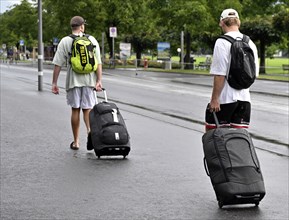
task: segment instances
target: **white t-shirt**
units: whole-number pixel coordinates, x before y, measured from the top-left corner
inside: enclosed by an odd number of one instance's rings
[[[214,47],[213,58],[210,70],[210,74],[215,75],[221,75],[225,76],[228,74],[230,65],[231,56],[230,51],[231,47],[231,43],[224,39],[219,38],[216,42]],[[238,101],[246,101],[250,102],[251,100],[249,91],[249,87],[248,89],[237,90],[233,88],[228,84],[227,80],[225,80],[224,87],[220,95],[220,104],[224,104]],[[255,60],[256,70],[256,76],[260,75],[259,74],[259,69],[258,54],[257,49],[255,44],[250,39],[249,45],[253,51]],[[225,34],[235,38],[239,37],[242,38],[243,34],[239,32],[229,32]]]
[[[86,86],[91,87],[95,87],[97,78],[96,73],[92,72],[88,74],[82,74],[76,73],[73,71],[69,61],[70,57],[73,39],[69,36],[65,36],[67,37],[62,38],[58,45],[57,50],[54,57],[52,62],[54,65],[63,66],[67,64],[66,86],[66,91],[67,91],[72,88],[77,87],[82,87]],[[96,46],[96,56],[98,63],[98,64],[102,64],[101,60],[100,51],[99,45],[97,41],[93,36],[89,36],[89,40]]]

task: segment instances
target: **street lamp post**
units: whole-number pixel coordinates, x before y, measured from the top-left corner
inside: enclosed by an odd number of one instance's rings
[[[181,51],[181,69],[184,69],[184,33],[182,30],[181,35],[181,49],[180,47]]]
[[[42,0],[38,0],[38,91],[42,91],[43,89],[43,45],[42,40],[43,42],[42,35]]]

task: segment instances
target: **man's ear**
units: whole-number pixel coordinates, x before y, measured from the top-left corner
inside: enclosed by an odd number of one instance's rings
[[[221,20],[219,23],[219,27],[222,27],[224,24],[225,23]]]

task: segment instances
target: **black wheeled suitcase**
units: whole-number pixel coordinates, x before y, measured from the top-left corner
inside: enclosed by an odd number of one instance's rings
[[[259,162],[250,135],[246,129],[226,128],[220,127],[216,114],[213,113],[217,125],[217,129],[210,130],[202,136],[204,156],[204,165],[208,176],[210,177],[220,209],[223,205],[244,204],[255,204],[257,207],[265,195],[265,188]]]
[[[130,152],[130,139],[126,125],[122,116],[116,104],[108,101],[106,91],[104,88],[103,90],[105,100],[96,104],[90,112],[89,116],[91,132],[88,136],[87,147],[88,150],[94,150],[97,157],[99,158],[102,156],[116,156],[120,155],[125,158]]]

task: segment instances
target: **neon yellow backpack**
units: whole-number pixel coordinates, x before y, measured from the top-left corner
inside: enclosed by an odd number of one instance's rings
[[[85,35],[81,37],[80,36],[72,35],[71,33],[70,37],[74,39],[72,44],[70,61],[73,71],[77,73],[87,74],[88,73],[95,72],[97,69],[98,64],[97,59],[95,53],[95,45],[93,45],[91,41],[87,38],[90,36],[85,34]]]

